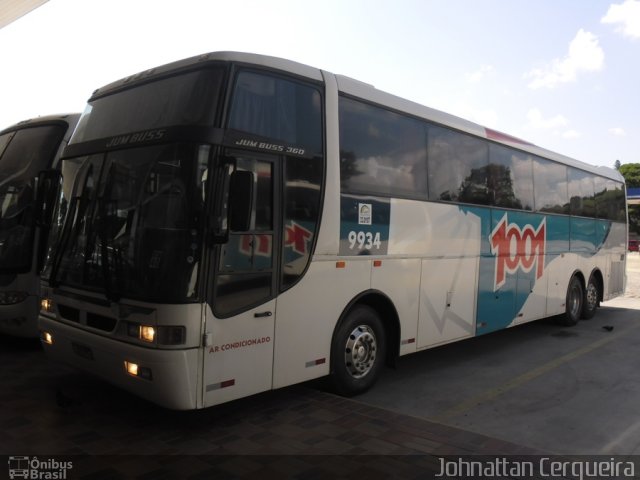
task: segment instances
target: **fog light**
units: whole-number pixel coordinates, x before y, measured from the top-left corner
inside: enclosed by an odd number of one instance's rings
[[[40,307],[41,311],[48,313],[53,313],[53,303],[52,299],[44,297],[45,298],[41,298],[40,303]]]
[[[127,373],[133,376],[147,380],[152,380],[152,372],[150,368],[140,366],[136,363],[130,362],[125,361],[124,363]]]
[[[153,342],[155,339],[155,330],[153,327],[145,325],[141,325],[140,327],[139,334],[139,338],[147,342]]]
[[[41,340],[45,343],[49,345],[51,345],[55,342],[53,342],[53,338],[51,334],[47,332],[42,332],[41,335]]]
[[[138,365],[134,363],[125,361],[124,363],[127,373],[133,376],[138,376]]]

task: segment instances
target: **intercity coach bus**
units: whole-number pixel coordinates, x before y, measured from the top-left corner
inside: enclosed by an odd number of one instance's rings
[[[595,313],[599,303],[624,292],[627,231],[624,179],[614,170],[581,163],[462,119],[389,95],[358,81],[283,59],[229,52],[207,54],[141,72],[95,91],[61,160],[66,218],[47,261],[39,325],[44,349],[51,358],[70,363],[158,404],[173,409],[196,409],[327,375],[338,392],[349,396],[371,388],[384,365],[404,355],[553,315],[568,326]]]
[[[38,204],[35,196],[38,177],[41,171],[56,167],[62,150],[66,145],[79,118],[79,114],[45,116],[23,121],[0,131],[0,333],[16,336],[38,338],[37,322],[40,302],[40,281],[39,272],[42,266],[48,231],[37,218]]]

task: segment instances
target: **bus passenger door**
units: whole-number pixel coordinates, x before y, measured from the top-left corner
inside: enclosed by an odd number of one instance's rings
[[[250,198],[251,206],[250,223],[236,231],[231,224],[228,241],[217,247],[212,259],[214,272],[208,292],[208,298],[205,321],[204,377],[203,385],[205,407],[271,389],[272,385],[274,330],[276,311],[275,288],[275,277],[279,239],[274,195],[277,163],[275,157],[243,153],[233,155],[231,169],[236,172],[251,172],[253,186],[244,189],[253,191],[243,199]],[[234,197],[229,195],[229,208],[234,209]]]

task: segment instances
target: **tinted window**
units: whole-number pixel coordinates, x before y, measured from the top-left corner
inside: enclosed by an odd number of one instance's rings
[[[617,221],[625,221],[626,217],[625,198],[623,189],[623,185],[613,180],[607,179],[600,177],[595,177],[595,192],[596,218],[607,219]]]
[[[76,143],[155,128],[182,125],[213,125],[223,77],[222,69],[207,69],[158,80],[94,100],[86,108],[75,131],[70,143]]]
[[[323,171],[322,162],[316,159],[311,160],[287,158],[285,162],[284,175],[284,217],[283,222],[284,234],[282,277],[282,290],[292,286],[304,272],[309,262],[320,213],[321,186]]]
[[[17,131],[0,157],[0,187],[7,181],[13,184],[23,184],[31,180],[42,170],[48,168],[59,146],[65,131],[65,127],[53,125],[28,128]]]
[[[198,234],[198,222],[202,207],[200,184],[208,157],[209,147],[190,144],[169,144],[150,147],[115,151],[108,154],[70,159],[63,162],[63,173],[76,171],[74,185],[67,211],[67,219],[57,253],[59,262],[51,273],[52,281],[105,292],[110,298],[122,296],[164,303],[182,303],[196,300],[198,292],[197,280],[200,261],[201,238]],[[68,198],[69,187],[63,184],[63,195]]]
[[[567,166],[536,157],[534,159],[534,167],[535,207],[537,211],[553,213],[558,213],[569,214],[569,205],[567,183]]]
[[[65,130],[63,126],[42,126],[23,129],[0,137],[0,269],[7,271],[28,271],[31,267],[34,227],[35,176],[42,170],[50,166]]]
[[[568,168],[569,182],[568,188],[569,190],[570,208],[571,215],[590,217],[595,217],[594,176],[588,173],[574,168]]]
[[[229,241],[220,248],[219,262],[215,285],[215,301],[214,306],[216,314],[224,316],[248,308],[252,305],[267,300],[272,296],[273,274],[273,226],[274,222],[273,207],[273,164],[250,157],[237,157],[235,169],[239,171],[247,171],[252,173],[254,179],[251,210],[251,219],[248,231],[230,231]]]
[[[242,72],[237,76],[229,122],[229,128],[268,138],[280,140],[295,145],[300,145],[314,153],[322,153],[322,134],[321,96],[319,90],[309,86],[274,76],[250,72]]]
[[[493,198],[491,204],[502,207],[529,210],[533,210],[533,168],[531,155],[495,144],[490,144],[490,162],[488,168],[488,189]]]
[[[385,196],[402,196],[426,198],[426,142],[425,125],[417,120],[347,98],[340,98],[340,145],[341,187],[344,192],[375,194]]]
[[[15,132],[12,132],[1,135],[0,136],[0,155],[1,157],[6,147],[15,134]]]
[[[488,191],[488,145],[486,141],[464,134],[440,127],[430,126],[428,136],[429,199],[434,200],[458,201],[485,205],[490,203]]]

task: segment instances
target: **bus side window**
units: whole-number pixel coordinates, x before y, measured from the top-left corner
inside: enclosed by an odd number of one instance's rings
[[[569,214],[569,201],[567,175],[567,166],[541,158],[534,157],[534,181],[535,207],[537,211],[543,212],[565,214]]]
[[[573,168],[569,168],[568,172],[569,178],[570,215],[589,217],[595,217],[595,204],[594,181],[593,176],[584,171]]]
[[[339,105],[340,125],[340,154],[341,188],[343,192],[426,199],[427,195],[427,156],[426,129],[423,122],[391,111],[341,96]]]
[[[470,203],[485,205],[490,203],[487,181],[489,155],[487,142],[472,136],[437,126],[429,126],[428,135],[429,199],[434,200],[439,200]]]
[[[323,171],[322,161],[318,158],[305,160],[287,158],[285,162],[284,173],[284,204],[282,268],[281,289],[285,290],[294,284],[303,274],[310,260],[312,247],[316,232],[320,211],[321,186]]]

